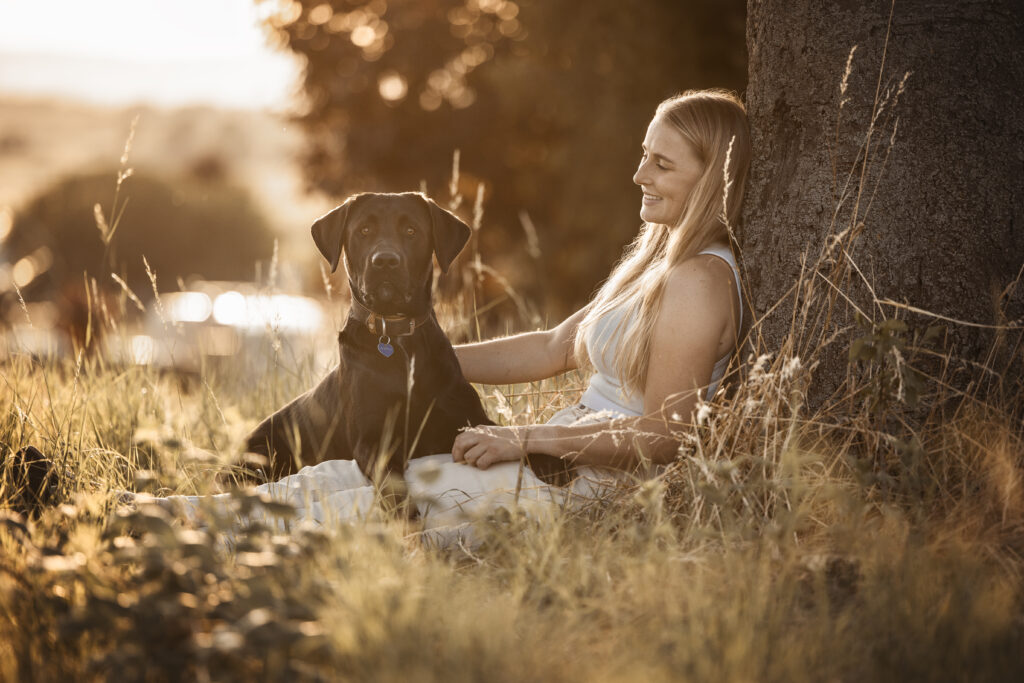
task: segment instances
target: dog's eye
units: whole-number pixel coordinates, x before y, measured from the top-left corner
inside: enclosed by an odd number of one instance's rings
[[[360,234],[364,235],[368,235],[370,231],[368,227],[366,226],[362,226],[359,230]]]
[[[406,233],[408,236],[412,236],[416,234],[416,232],[415,228],[411,227],[407,227],[406,229]]]

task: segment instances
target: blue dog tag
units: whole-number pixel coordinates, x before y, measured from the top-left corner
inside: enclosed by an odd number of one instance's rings
[[[382,336],[377,347],[380,354],[389,359],[394,353],[394,347],[390,344],[390,340],[388,337]]]

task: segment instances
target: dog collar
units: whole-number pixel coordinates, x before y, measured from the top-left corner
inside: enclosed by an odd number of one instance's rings
[[[397,315],[390,316],[377,313],[371,310],[353,297],[349,315],[365,325],[367,329],[371,334],[389,338],[410,336],[419,328],[426,324],[430,317],[430,312],[418,317],[412,317]]]

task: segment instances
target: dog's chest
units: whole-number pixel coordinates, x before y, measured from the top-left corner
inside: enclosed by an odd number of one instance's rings
[[[380,353],[375,346],[362,345],[358,348],[342,348],[341,361],[338,372],[337,389],[348,405],[357,406],[360,412],[385,414],[398,404],[416,412],[423,412],[431,403],[448,401],[454,380],[462,378],[452,359],[445,357],[443,348],[440,352],[426,348],[421,344],[411,344],[406,340],[391,340],[393,351],[389,354]],[[453,354],[449,346],[447,351]]]

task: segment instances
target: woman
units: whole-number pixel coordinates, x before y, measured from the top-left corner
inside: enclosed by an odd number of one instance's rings
[[[625,256],[591,303],[553,329],[455,347],[465,378],[476,383],[506,384],[540,380],[581,366],[595,370],[579,405],[560,411],[549,423],[519,427],[481,427],[459,434],[452,452],[411,460],[406,471],[406,482],[428,530],[450,529],[479,513],[512,503],[540,516],[579,497],[601,496],[602,485],[641,464],[671,462],[678,450],[678,433],[688,428],[700,394],[713,395],[737,346],[743,317],[738,270],[730,246],[728,226],[738,219],[751,150],[744,108],[735,96],[721,91],[695,91],[668,99],[659,106],[644,139],[641,161],[633,179],[643,192],[640,215],[645,224]],[[303,515],[320,521],[358,517],[373,507],[374,491],[353,461],[328,461],[261,488],[298,506]],[[577,476],[568,488],[549,486],[520,464],[527,452],[548,454],[573,465]]]
[[[671,434],[686,429],[701,390],[712,396],[737,345],[743,315],[739,277],[722,211],[731,225],[738,219],[751,150],[743,106],[733,95],[719,91],[688,92],[662,102],[648,128],[640,165],[632,180],[644,190],[640,216],[646,222],[628,252],[591,303],[553,329],[455,348],[464,374],[470,382],[504,384],[537,380],[579,367],[592,366],[595,371],[577,409],[559,415],[548,424],[519,427],[484,427],[461,433],[453,448],[454,460],[485,469],[499,462],[518,462],[526,451],[544,453],[582,465],[629,469],[646,460],[662,464],[674,459],[679,442]],[[593,414],[605,410],[611,417],[566,423],[573,416]],[[624,430],[634,438],[620,438]]]

